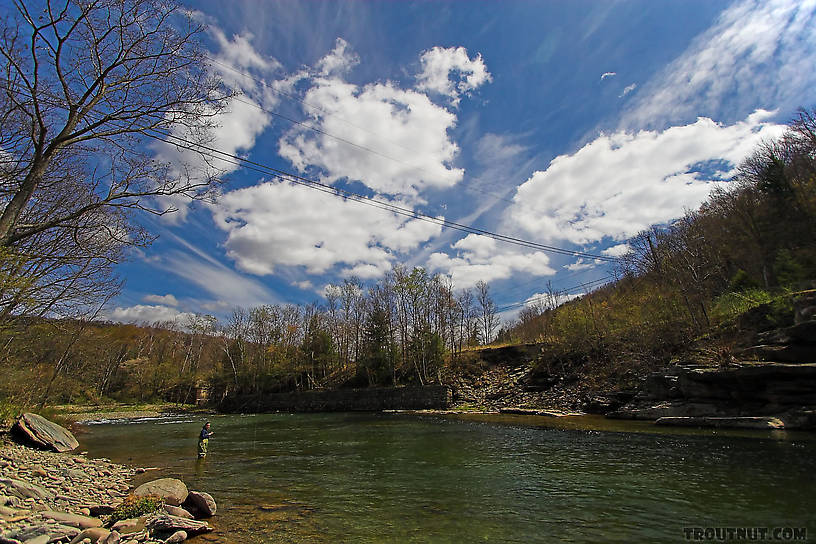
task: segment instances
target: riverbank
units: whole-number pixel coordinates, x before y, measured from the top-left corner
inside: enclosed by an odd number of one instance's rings
[[[20,428],[0,432],[0,544],[44,544],[53,543],[88,544],[163,544],[182,542],[191,535],[214,530],[205,522],[195,520],[213,516],[216,508],[214,499],[208,493],[188,491],[184,483],[176,479],[161,479],[134,487],[134,478],[154,469],[116,463],[105,457],[93,458],[57,447],[58,453],[29,445],[32,437],[24,435]],[[135,409],[98,412],[98,406],[84,407],[62,407],[65,416],[87,423],[95,421],[152,420],[167,412],[142,406]],[[53,432],[65,433],[73,444],[69,448],[78,444],[69,431],[28,413],[21,421],[31,421],[32,417],[54,428],[36,430],[51,437]],[[144,500],[157,504],[145,510]],[[73,425],[73,430],[83,433],[82,425]]]
[[[105,458],[91,459],[82,454],[49,452],[14,443],[7,432],[0,435],[0,543],[42,543],[73,539],[84,530],[102,526],[103,522],[98,516],[111,513],[127,495],[134,475],[145,470],[114,463]]]

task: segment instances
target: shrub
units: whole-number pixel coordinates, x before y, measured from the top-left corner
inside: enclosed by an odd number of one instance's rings
[[[735,320],[739,316],[752,309],[761,305],[770,303],[773,299],[770,293],[764,290],[755,288],[739,292],[728,292],[716,298],[712,306],[711,315],[713,319],[716,323],[723,323]]]
[[[164,503],[163,499],[155,495],[138,496],[132,495],[128,495],[123,501],[113,512],[110,516],[109,523],[111,525],[121,520],[135,518],[152,513],[164,507]]]

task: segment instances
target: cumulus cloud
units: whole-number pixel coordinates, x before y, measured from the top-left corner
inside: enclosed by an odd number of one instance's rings
[[[170,294],[164,295],[160,295],[150,294],[143,297],[143,301],[174,307],[178,306],[179,302],[174,295]]]
[[[665,120],[672,122],[691,119],[701,113],[739,118],[758,106],[791,110],[802,105],[801,100],[812,95],[812,90],[816,85],[816,71],[813,67],[816,56],[816,2],[796,0],[745,0],[735,3],[724,11],[712,27],[697,37],[683,54],[672,62],[639,93],[640,99],[624,119],[623,126],[652,126]]]
[[[473,59],[469,58],[466,48],[460,47],[443,48],[438,46],[422,53],[420,60],[422,71],[417,76],[417,89],[429,91],[443,95],[449,98],[452,104],[457,105],[462,95],[469,93],[485,83],[490,82],[492,78],[480,54],[476,55]]]
[[[318,169],[325,175],[324,180],[331,183],[341,180],[359,181],[378,193],[416,197],[426,188],[450,188],[462,179],[464,171],[452,165],[459,150],[447,133],[456,125],[456,115],[445,108],[433,103],[427,95],[412,89],[403,89],[393,82],[378,82],[361,86],[349,83],[344,78],[348,69],[360,61],[346,42],[339,39],[335,49],[317,63],[315,69],[301,71],[285,80],[285,85],[291,87],[298,81],[307,80],[309,86],[304,95],[304,113],[310,116],[309,128],[301,125],[292,127],[279,141],[279,154],[301,172]]]
[[[181,323],[195,317],[195,314],[187,312],[181,312],[174,308],[163,305],[135,305],[128,307],[118,307],[103,316],[103,319],[125,323],[146,323],[150,324],[158,322],[165,322],[167,321]]]
[[[733,169],[759,141],[780,136],[786,127],[767,122],[770,112],[758,111],[743,121],[730,125],[722,125],[704,117],[689,125],[671,127],[663,131],[618,132],[600,136],[572,154],[555,157],[546,170],[536,172],[518,188],[513,204],[506,212],[505,221],[513,227],[537,237],[552,240],[566,240],[578,244],[599,241],[607,237],[617,240],[628,238],[650,225],[662,223],[679,216],[687,209],[697,207],[722,180],[733,174]]]
[[[473,287],[479,280],[487,282],[506,279],[519,272],[538,276],[553,275],[556,271],[551,268],[549,256],[543,252],[518,252],[498,247],[496,240],[473,234],[469,235],[453,244],[454,256],[439,252],[432,253],[428,259],[428,267],[431,271],[444,273],[452,278],[454,285],[460,288]]]
[[[602,74],[600,79],[602,81],[607,78],[613,77],[617,75],[616,72],[606,72]]]
[[[414,250],[422,243],[439,234],[441,227],[437,224],[392,214],[376,208],[296,185],[269,182],[227,193],[211,208],[216,225],[228,234],[224,247],[241,270],[258,275],[272,274],[280,266],[304,266],[308,274],[321,274],[338,265],[344,266],[340,274],[371,278],[379,276],[389,269],[397,254]]]
[[[631,249],[629,245],[624,243],[615,245],[601,251],[602,255],[613,257],[620,257],[628,253]]]

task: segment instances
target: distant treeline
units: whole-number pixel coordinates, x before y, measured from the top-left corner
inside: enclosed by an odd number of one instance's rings
[[[157,398],[181,402],[192,402],[196,384],[204,381],[213,386],[215,396],[350,386],[425,384],[440,381],[440,372],[446,360],[470,346],[491,342],[499,322],[488,285],[480,281],[473,289],[455,290],[449,279],[418,268],[411,270],[398,266],[368,288],[356,279],[347,279],[340,285],[328,286],[325,304],[295,305],[266,305],[248,309],[236,308],[223,323],[211,316],[193,315],[183,322],[163,322],[136,326],[73,319],[7,318],[0,333],[3,344],[2,363],[7,380],[0,386],[0,395],[16,397],[19,404],[90,401],[111,397],[121,400],[145,401]]]

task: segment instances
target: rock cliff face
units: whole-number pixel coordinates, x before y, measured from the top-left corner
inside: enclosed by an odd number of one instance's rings
[[[629,404],[607,415],[616,418],[651,419],[670,418],[659,422],[665,424],[800,429],[816,429],[816,321],[808,321],[786,328],[762,333],[757,336],[757,344],[740,352],[740,357],[752,359],[717,367],[675,366],[649,376],[636,396]]]

